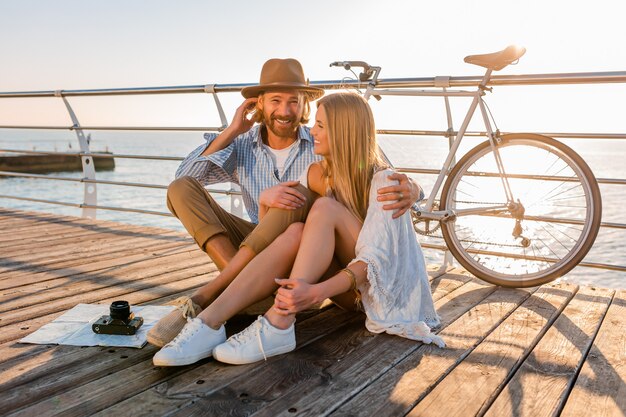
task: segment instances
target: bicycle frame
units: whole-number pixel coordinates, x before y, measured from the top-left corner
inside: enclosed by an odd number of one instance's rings
[[[448,77],[436,77],[434,88],[442,88],[442,91],[403,89],[380,89],[375,87],[381,67],[369,67],[375,72],[363,96],[367,101],[372,96],[418,96],[441,97],[445,98],[449,131],[452,131],[452,120],[448,97],[473,97],[472,101],[454,140],[450,144],[450,150],[424,206],[416,214],[423,219],[441,221],[446,221],[456,216],[460,216],[479,213],[485,213],[496,214],[514,209],[516,205],[500,156],[497,146],[500,138],[493,131],[482,96],[491,89],[486,86],[491,76],[492,70],[488,69],[478,87],[475,91],[459,90],[447,90],[449,83]],[[471,209],[449,210],[441,210],[433,211],[434,201],[447,176],[455,163],[455,157],[461,141],[478,106],[480,109],[487,134],[496,159],[496,163],[507,199],[507,203],[499,206],[477,207]]]

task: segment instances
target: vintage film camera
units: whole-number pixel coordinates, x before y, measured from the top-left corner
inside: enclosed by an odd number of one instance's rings
[[[96,333],[100,334],[123,335],[134,335],[143,323],[143,318],[137,317],[130,313],[130,304],[126,301],[121,300],[119,301],[114,301],[110,307],[110,315],[105,315],[99,318],[92,326],[92,330]]]

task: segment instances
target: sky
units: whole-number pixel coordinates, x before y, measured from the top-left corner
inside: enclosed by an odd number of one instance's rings
[[[261,66],[269,58],[297,57],[311,80],[337,80],[348,74],[327,64],[336,60],[363,60],[383,67],[381,78],[479,75],[482,69],[463,63],[464,55],[493,52],[515,43],[528,49],[517,66],[504,69],[501,74],[522,74],[603,71],[626,71],[626,27],[623,23],[626,9],[625,1],[535,0],[518,1],[496,0],[453,0],[445,1],[391,0],[241,1],[81,0],[0,0],[0,92],[17,91],[197,85],[257,82]],[[594,131],[626,133],[626,124],[622,115],[626,84],[605,86],[501,87],[494,98],[508,130],[557,131]],[[211,98],[206,95],[157,96],[69,99],[83,125],[215,126],[218,122]],[[71,125],[60,99],[0,99],[0,125]],[[428,124],[443,120],[441,101],[428,101],[415,107],[405,99],[384,98],[385,105],[373,104],[379,128],[436,128]],[[228,118],[242,99],[235,93],[223,98]]]

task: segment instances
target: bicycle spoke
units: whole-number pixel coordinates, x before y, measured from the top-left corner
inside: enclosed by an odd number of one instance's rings
[[[520,201],[525,210],[520,236],[513,236],[516,212],[502,211],[494,214],[487,209],[490,205],[504,205],[507,201],[489,143],[485,142],[469,152],[450,173],[441,196],[441,208],[448,209],[466,210],[464,215],[442,225],[443,238],[457,260],[471,272],[488,281],[501,285],[520,286],[536,285],[549,281],[574,266],[589,249],[596,234],[599,221],[599,193],[595,182],[587,176],[588,169],[580,158],[568,148],[552,139],[535,135],[505,135],[499,147],[502,160],[514,198]],[[595,229],[591,231],[590,223],[592,216]],[[598,209],[592,207],[597,201]]]

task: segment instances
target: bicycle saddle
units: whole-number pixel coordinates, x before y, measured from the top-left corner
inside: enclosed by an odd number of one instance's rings
[[[512,45],[499,52],[477,55],[472,55],[464,57],[464,62],[476,65],[497,71],[501,70],[510,64],[518,60],[526,52],[526,48]]]

